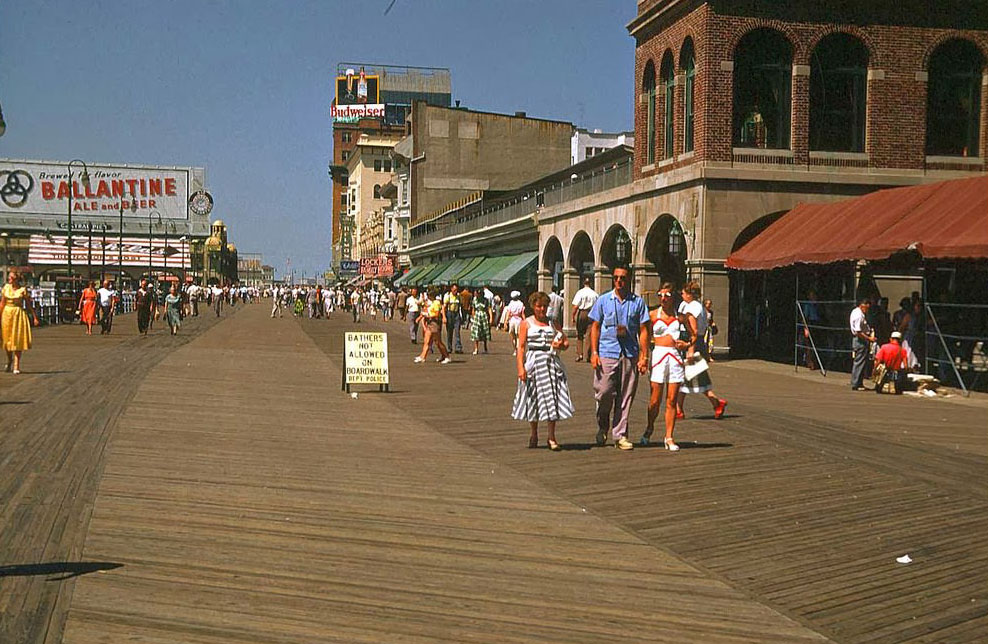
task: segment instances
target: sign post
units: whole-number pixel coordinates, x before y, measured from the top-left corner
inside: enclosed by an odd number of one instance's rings
[[[341,389],[349,394],[351,385],[358,384],[377,384],[380,391],[390,391],[390,385],[388,359],[388,342],[386,333],[355,332],[345,332]]]

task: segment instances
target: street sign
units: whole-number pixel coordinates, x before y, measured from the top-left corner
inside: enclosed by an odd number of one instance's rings
[[[389,391],[389,375],[387,337],[387,333],[353,332],[346,332],[344,345],[342,389],[349,392],[352,384],[377,384],[380,390]]]

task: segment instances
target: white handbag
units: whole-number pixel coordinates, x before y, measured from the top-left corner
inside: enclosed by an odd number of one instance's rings
[[[706,360],[697,354],[693,362],[687,362],[684,367],[685,374],[685,378],[687,381],[692,380],[702,373],[708,370],[709,366]]]

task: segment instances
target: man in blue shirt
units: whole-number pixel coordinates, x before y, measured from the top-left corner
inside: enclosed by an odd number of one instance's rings
[[[629,415],[637,387],[639,374],[647,371],[650,320],[647,307],[642,298],[630,291],[628,269],[622,265],[613,270],[614,288],[597,299],[589,314],[592,324],[590,331],[591,363],[594,372],[593,383],[597,405],[597,424],[596,444],[605,445],[608,428],[617,447],[622,450],[631,450],[634,446],[627,436]]]

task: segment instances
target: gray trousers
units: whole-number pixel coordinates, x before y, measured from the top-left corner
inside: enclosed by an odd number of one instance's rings
[[[407,317],[408,321],[408,327],[410,339],[413,342],[417,342],[418,328],[419,325],[417,321],[418,313],[416,312],[410,312]]]
[[[869,359],[869,347],[870,343],[855,336],[852,341],[852,349],[853,361],[851,375],[851,387],[859,387],[863,386],[863,380],[866,375],[866,369]]]
[[[600,357],[600,368],[594,370],[593,383],[595,395],[598,430],[602,433],[610,429],[614,441],[627,436],[630,411],[636,392],[639,376],[637,368],[637,359],[624,357],[616,359]]]

